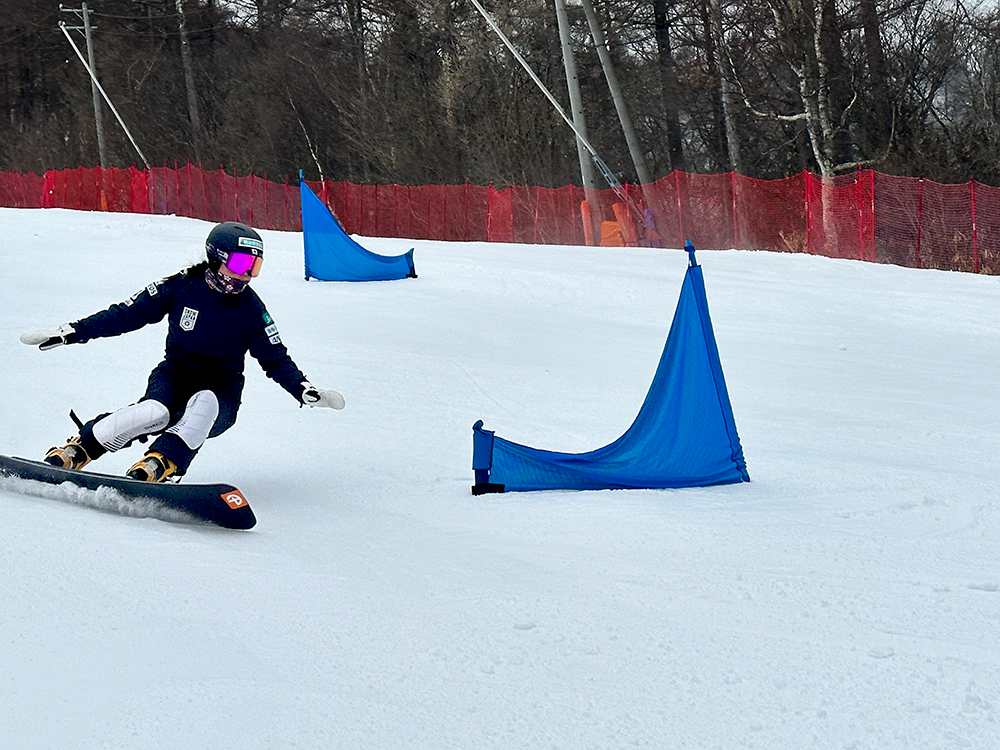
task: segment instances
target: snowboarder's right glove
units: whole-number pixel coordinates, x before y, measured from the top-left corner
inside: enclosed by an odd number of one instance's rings
[[[46,351],[65,344],[75,343],[79,337],[72,325],[63,324],[54,330],[36,330],[23,333],[20,337],[21,342],[28,345],[37,345],[41,351]]]
[[[322,407],[340,410],[345,407],[345,400],[341,393],[334,390],[322,390],[317,388],[307,381],[303,381],[301,385],[303,389],[301,396],[301,402],[305,405],[312,407]]]

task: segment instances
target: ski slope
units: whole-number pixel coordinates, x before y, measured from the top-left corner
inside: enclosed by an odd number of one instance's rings
[[[585,452],[624,433],[642,402],[668,332],[687,261],[683,251],[426,242],[416,244],[416,280],[354,284],[304,282],[300,234],[263,232],[268,255],[255,284],[293,357],[314,384],[344,393],[346,410],[301,409],[249,359],[244,404],[235,428],[204,446],[187,481],[231,481],[244,490],[259,520],[252,532],[231,532],[87,505],[95,500],[60,488],[41,498],[0,482],[0,747],[100,749],[251,748],[528,749],[707,748],[1000,748],[1000,482],[1000,391],[993,382],[1000,357],[1000,279],[793,255],[700,251],[712,317],[751,483],[685,490],[516,493],[472,497],[471,426],[478,418],[504,438],[551,450]],[[34,458],[73,431],[69,408],[85,419],[137,399],[162,352],[165,325],[43,353],[18,343],[20,332],[80,319],[201,258],[209,223],[174,217],[1,209],[0,452]],[[142,453],[140,445],[100,459],[95,470],[122,472]],[[413,242],[362,239],[376,253],[399,255]]]

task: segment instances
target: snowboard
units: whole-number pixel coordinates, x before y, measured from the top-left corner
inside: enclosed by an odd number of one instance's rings
[[[0,474],[55,485],[67,482],[92,491],[104,487],[114,490],[128,502],[147,498],[164,506],[178,510],[225,528],[243,530],[252,528],[257,520],[246,499],[238,489],[228,484],[183,484],[146,482],[113,475],[55,467],[46,463],[15,457],[0,455]]]

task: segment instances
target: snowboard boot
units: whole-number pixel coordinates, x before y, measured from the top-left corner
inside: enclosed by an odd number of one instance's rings
[[[44,462],[57,467],[77,470],[81,469],[92,460],[82,445],[80,436],[76,435],[68,438],[66,445],[50,448],[44,458]]]
[[[163,482],[167,481],[176,474],[178,468],[175,463],[158,452],[154,451],[149,451],[125,473],[127,477],[136,480],[150,482]],[[178,476],[171,481],[180,480]]]

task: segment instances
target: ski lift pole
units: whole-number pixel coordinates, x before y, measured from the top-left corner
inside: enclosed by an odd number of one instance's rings
[[[647,225],[646,218],[643,213],[628,195],[620,183],[586,137],[580,131],[553,95],[542,82],[499,27],[493,18],[483,7],[478,0],[470,0],[474,6],[512,54],[536,85],[546,97],[586,149],[609,185],[616,194],[641,219],[643,227]]]
[[[150,165],[125,124],[114,105],[104,90],[90,66],[88,64],[83,55],[69,34],[64,22],[59,22],[60,29],[67,39],[90,76],[92,81],[99,91],[115,116],[133,146],[142,160],[146,168],[151,169]]]

